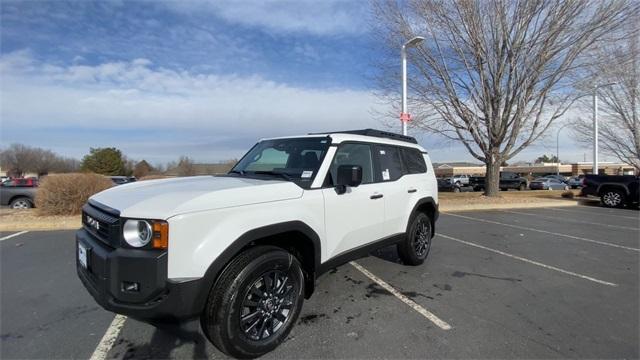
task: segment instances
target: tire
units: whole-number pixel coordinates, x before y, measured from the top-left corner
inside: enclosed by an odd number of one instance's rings
[[[253,358],[261,356],[271,351],[284,341],[296,322],[303,304],[304,284],[303,273],[299,262],[295,256],[275,246],[257,246],[242,253],[232,260],[223,271],[210,291],[205,308],[200,320],[203,331],[209,340],[221,351],[231,356],[239,358]]]
[[[406,238],[397,245],[399,256],[404,264],[416,266],[423,264],[429,254],[432,237],[432,222],[427,214],[420,212],[413,216],[409,224],[406,234]]]
[[[615,189],[605,189],[601,194],[601,203],[606,207],[612,208],[623,207],[625,203],[626,196],[621,190]]]
[[[459,186],[454,186],[452,191],[455,193],[457,193],[461,192],[461,190]]]
[[[459,187],[461,186],[461,182],[459,181],[458,181],[454,184]]]
[[[25,197],[19,197],[17,198],[12,200],[9,206],[13,209],[24,209],[33,208],[33,204],[31,200],[29,198]]]
[[[525,185],[527,184],[520,184],[518,188],[519,191],[525,191],[527,186]]]

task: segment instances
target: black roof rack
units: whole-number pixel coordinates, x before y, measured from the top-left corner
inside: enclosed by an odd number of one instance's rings
[[[413,137],[394,133],[380,130],[372,129],[363,129],[361,130],[335,131],[333,132],[309,133],[308,135],[333,134],[350,134],[368,136],[391,139],[394,140],[407,142],[417,144],[417,140]]]

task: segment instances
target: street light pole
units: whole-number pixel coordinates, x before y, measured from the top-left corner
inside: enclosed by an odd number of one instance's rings
[[[560,169],[559,148],[559,135],[562,129],[569,125],[570,124],[565,124],[559,128],[557,132],[556,151],[557,172],[556,176],[557,174],[559,177]]]
[[[598,156],[598,143],[599,139],[598,118],[598,89],[602,87],[611,86],[617,84],[615,81],[614,82],[601,85],[595,85],[593,93],[593,133],[594,131],[593,140],[593,164],[592,172],[595,176],[599,173]]]
[[[420,36],[416,36],[404,43],[401,48],[402,81],[402,111],[400,115],[400,119],[402,123],[402,134],[407,136],[407,124],[411,118],[408,113],[407,104],[407,55],[406,57],[407,48],[416,46],[426,38]]]

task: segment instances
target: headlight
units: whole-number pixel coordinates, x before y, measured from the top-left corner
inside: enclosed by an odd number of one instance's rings
[[[149,222],[142,220],[127,220],[124,225],[123,230],[123,236],[126,242],[130,245],[138,248],[147,245],[152,238],[153,234],[152,226]]]

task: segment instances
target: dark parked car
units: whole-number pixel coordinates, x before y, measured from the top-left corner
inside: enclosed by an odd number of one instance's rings
[[[626,205],[638,204],[640,195],[639,194],[639,177],[632,175],[615,176],[605,175],[586,175],[581,192],[581,196],[596,196],[600,197],[602,205],[606,207],[622,207]]]
[[[462,187],[461,185],[457,183],[453,183],[451,177],[447,177],[449,178],[439,178],[437,179],[438,187],[438,191],[443,192],[460,192]]]
[[[136,181],[136,178],[132,176],[131,177],[125,176],[111,176],[110,178],[115,185],[120,185],[125,184]]]
[[[504,191],[509,189],[526,190],[528,185],[527,180],[516,173],[510,172],[500,172],[499,188]],[[485,177],[474,176],[469,179],[470,186],[476,191],[479,191],[485,189]]]
[[[18,209],[32,208],[34,205],[35,194],[37,189],[38,183],[37,179],[30,178],[13,179],[3,182],[0,186],[0,205],[5,206],[9,205],[11,208]]]

